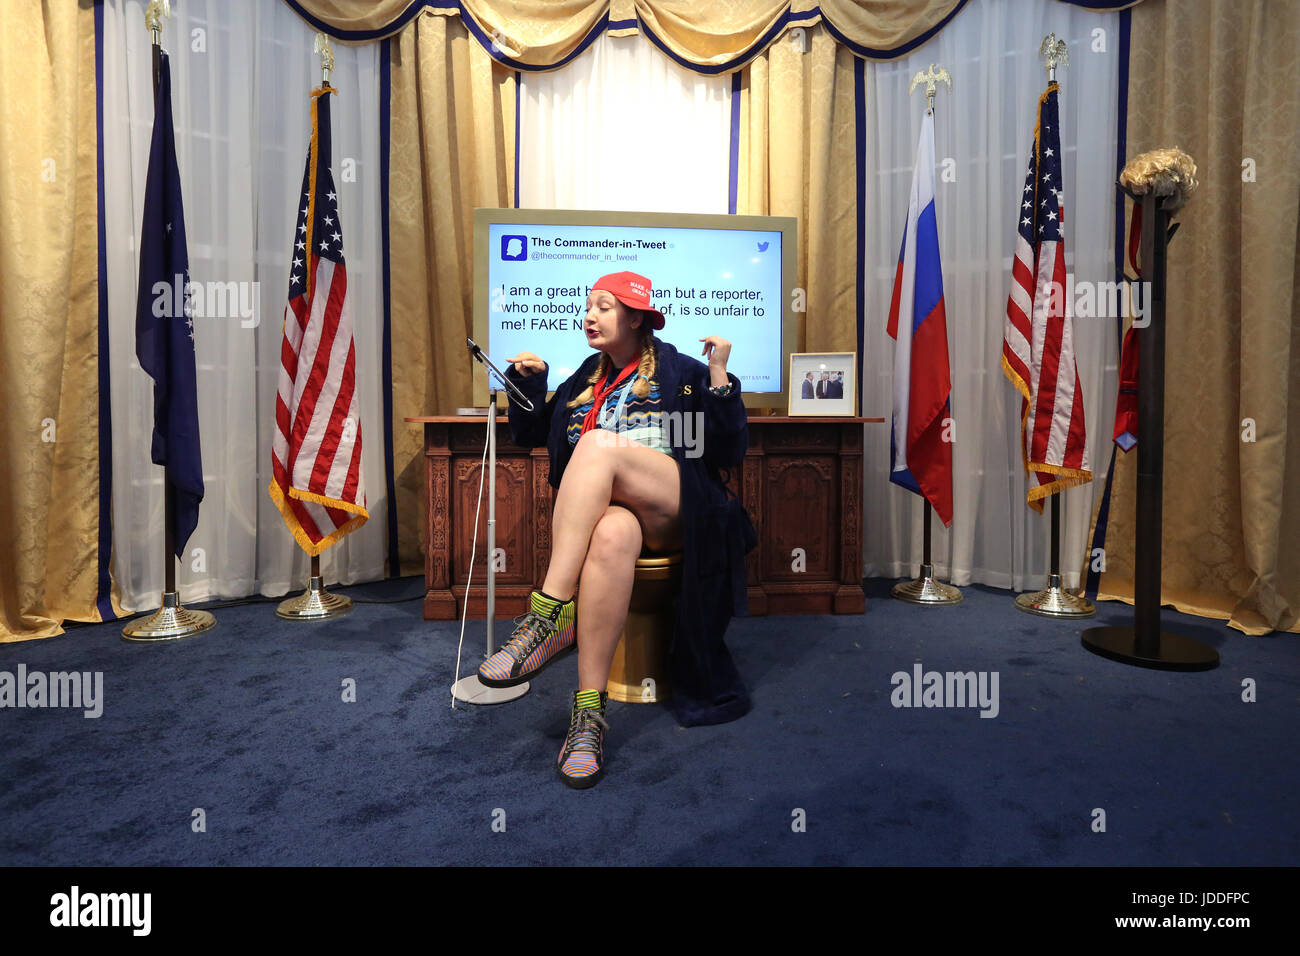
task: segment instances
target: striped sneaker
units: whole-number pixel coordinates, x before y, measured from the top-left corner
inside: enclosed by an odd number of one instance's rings
[[[557,771],[565,784],[572,788],[584,789],[595,785],[603,774],[603,749],[604,731],[609,728],[604,716],[608,695],[606,691],[580,690],[575,692],[571,715],[571,722],[564,745],[557,761]]]
[[[562,603],[535,590],[530,596],[530,611],[516,621],[516,627],[510,639],[481,665],[478,674],[480,681],[487,686],[504,687],[517,685],[533,678],[552,662],[576,649],[576,603],[574,599]]]

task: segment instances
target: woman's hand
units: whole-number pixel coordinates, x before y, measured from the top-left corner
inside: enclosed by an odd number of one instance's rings
[[[539,372],[544,372],[547,368],[546,363],[533,353],[525,351],[512,358],[507,359],[522,376],[527,377]]]
[[[731,348],[731,343],[719,336],[713,335],[699,340],[705,343],[701,355],[708,355],[708,364],[711,369],[716,368],[725,372]]]

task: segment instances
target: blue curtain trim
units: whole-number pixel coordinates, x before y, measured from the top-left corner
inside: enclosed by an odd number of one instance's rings
[[[325,33],[335,39],[351,42],[382,39],[398,32],[426,7],[447,8],[447,3],[432,3],[428,0],[412,4],[392,21],[382,27],[370,30],[339,30],[323,22],[311,14],[296,0],[283,0],[287,5],[317,30]],[[460,10],[460,4],[455,4],[451,7]]]
[[[516,88],[515,93],[516,100],[515,107],[515,136],[514,179],[514,208],[519,209],[520,167],[520,152],[519,148],[521,131],[521,118],[520,114],[521,98],[522,74],[516,70],[515,75]]]
[[[856,178],[855,188],[857,205],[855,226],[856,240],[855,299],[857,355],[863,357],[865,345],[865,305],[863,298],[866,259],[864,237],[865,181],[860,173]],[[854,101],[856,166],[859,171],[865,169],[866,131],[865,59],[854,58]],[[862,408],[863,383],[859,374],[857,383],[858,393],[858,409]]]
[[[1120,12],[1120,53],[1118,85],[1116,179],[1125,164],[1127,148],[1126,139],[1131,19],[1131,10],[1125,9]],[[1110,448],[1110,462],[1089,554],[1085,596],[1090,600],[1095,600],[1099,587],[1101,573],[1092,570],[1092,554],[1099,548],[1104,552],[1108,528],[1113,479],[1117,451],[1112,441]],[[1123,280],[1125,266],[1124,219],[1125,205],[1124,194],[1116,188],[1114,257],[1117,282]],[[1122,347],[1123,321],[1122,316],[1117,323],[1117,339]]]
[[[390,578],[401,577],[395,486],[393,435],[391,294],[391,271],[389,230],[390,188],[389,172],[390,154],[391,90],[391,37],[383,41],[380,52],[380,168],[383,322],[382,357],[385,451],[385,480],[387,500],[388,563]]]
[[[98,299],[97,335],[98,343],[98,393],[99,479],[97,569],[96,606],[103,622],[118,619],[112,607],[110,568],[112,545],[111,503],[112,499],[112,433],[108,312],[105,206],[104,182],[103,61],[103,0],[94,0],[97,148],[97,243]]]

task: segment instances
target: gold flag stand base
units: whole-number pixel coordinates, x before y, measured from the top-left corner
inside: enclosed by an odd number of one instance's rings
[[[353,603],[350,597],[328,593],[323,587],[322,578],[318,575],[312,575],[307,590],[299,596],[285,600],[277,606],[276,613],[278,617],[290,620],[318,620],[338,617],[348,614],[353,608]]]
[[[181,605],[178,592],[163,592],[161,607],[150,616],[138,618],[125,625],[122,631],[123,639],[132,641],[147,642],[173,640],[191,636],[211,629],[216,624],[213,615],[205,611],[187,609]]]
[[[1016,607],[1025,612],[1043,616],[1063,618],[1079,618],[1095,616],[1095,606],[1085,598],[1074,595],[1064,590],[1061,586],[1060,574],[1049,574],[1048,588],[1036,592],[1020,594],[1015,600]]]
[[[932,507],[926,498],[923,505],[923,553],[919,577],[911,581],[898,583],[891,590],[892,597],[908,603],[937,606],[960,604],[963,599],[962,593],[956,587],[936,581],[933,576],[933,567],[931,553]]]
[[[960,604],[964,597],[958,588],[934,580],[932,564],[922,564],[919,577],[911,581],[898,583],[890,590],[893,598],[915,604],[942,606]]]
[[[1050,561],[1047,588],[1038,592],[1024,593],[1016,597],[1015,604],[1017,608],[1027,613],[1056,618],[1080,618],[1093,617],[1095,613],[1094,605],[1088,600],[1065,591],[1061,585],[1059,556],[1060,548],[1061,493],[1051,494],[1050,523]]]

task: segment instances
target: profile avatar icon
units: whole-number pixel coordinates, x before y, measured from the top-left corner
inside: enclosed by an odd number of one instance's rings
[[[502,249],[501,256],[503,260],[522,261],[527,260],[527,237],[518,235],[502,236]]]

